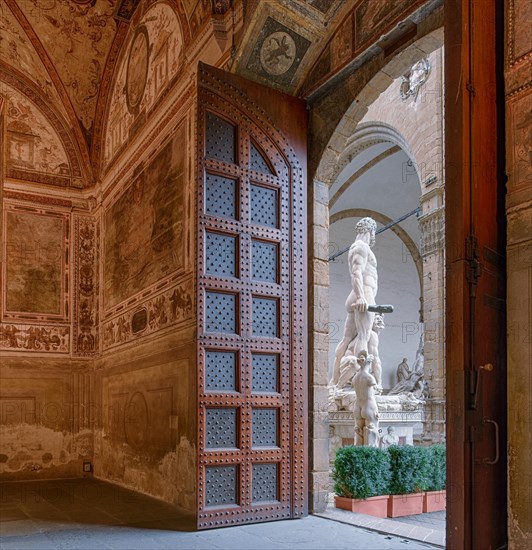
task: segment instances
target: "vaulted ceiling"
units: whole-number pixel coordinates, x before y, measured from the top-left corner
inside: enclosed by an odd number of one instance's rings
[[[209,23],[215,35],[224,35],[232,50],[224,68],[291,94],[304,95],[336,68],[350,60],[364,49],[369,35],[359,22],[367,19],[380,34],[395,24],[400,16],[431,0],[357,0],[346,2],[342,0],[1,0],[0,5],[0,93],[7,97],[7,126],[13,133],[13,162],[7,177],[69,187],[86,187],[94,182],[103,157],[103,134],[112,94],[124,48],[130,48],[134,28],[141,22],[146,25],[146,14],[156,5],[170,5],[179,21],[180,45],[184,51],[193,47]],[[47,119],[49,128],[45,140],[36,127],[34,111]],[[337,28],[339,39],[330,40]]]

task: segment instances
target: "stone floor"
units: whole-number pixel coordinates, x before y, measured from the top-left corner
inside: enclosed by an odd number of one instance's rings
[[[153,549],[235,549],[268,550],[272,549],[331,550],[350,549],[389,550],[438,548],[433,545],[370,531],[341,522],[313,516],[298,520],[283,521],[195,532],[190,518],[176,516],[176,509],[159,501],[104,482],[91,479],[0,483],[0,550],[23,549],[79,550],[112,549],[144,550]]]
[[[383,519],[338,509],[330,505],[325,512],[318,514],[321,517],[344,523],[358,527],[370,529],[379,533],[402,537],[417,542],[427,542],[442,548],[445,548],[445,512],[434,512],[417,515],[394,518],[383,518]]]

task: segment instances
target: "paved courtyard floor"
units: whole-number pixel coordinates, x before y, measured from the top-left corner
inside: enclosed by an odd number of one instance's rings
[[[425,542],[433,544],[441,548],[445,548],[445,512],[435,512],[396,518],[383,518],[383,519],[338,509],[330,505],[325,512],[318,514],[318,516],[347,524],[372,530],[384,534],[397,536],[418,542]]]
[[[437,546],[392,535],[383,534],[335,520],[312,516],[302,519],[224,528],[200,532],[194,531],[190,518],[178,517],[174,508],[159,501],[98,480],[80,479],[72,480],[0,483],[0,549],[63,550],[126,549],[130,550],[167,549],[202,550],[215,549],[247,550],[294,549],[338,550],[345,549],[392,550],[438,548]]]

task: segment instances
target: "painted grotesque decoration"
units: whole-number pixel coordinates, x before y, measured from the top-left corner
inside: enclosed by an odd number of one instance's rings
[[[64,113],[64,109],[54,86],[48,73],[22,27],[8,8],[0,10],[0,29],[2,53],[2,57],[6,62],[20,71],[37,85],[44,98],[49,102],[58,110]]]
[[[149,165],[134,176],[123,193],[106,212],[105,267],[105,305],[108,309],[180,268],[183,262],[184,232],[183,206],[185,191],[186,149],[187,145],[184,126],[159,152]]]
[[[115,83],[110,103],[109,120],[106,132],[104,160],[106,164],[115,156],[118,151],[130,138],[133,130],[138,130],[148,113],[155,105],[156,101],[181,67],[180,58],[182,47],[182,39],[178,20],[172,8],[167,3],[157,3],[145,13],[125,44],[122,60],[117,70]]]
[[[107,0],[97,0],[90,2],[75,0],[28,0],[23,7],[25,17],[43,40],[43,44],[67,90],[77,115],[85,129],[91,129],[101,79],[108,51],[116,32],[116,23],[113,17],[115,5]]]
[[[3,84],[4,93],[7,98],[7,136],[6,159],[8,167],[33,172],[38,172],[63,176],[69,176],[71,172],[68,158],[60,138],[41,111],[32,102],[19,92],[7,84]]]

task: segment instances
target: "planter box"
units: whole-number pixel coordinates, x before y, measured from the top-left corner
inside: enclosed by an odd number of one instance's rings
[[[420,514],[423,512],[423,499],[424,493],[412,493],[414,494],[396,495],[390,495],[388,501],[388,506],[387,517],[396,517]]]
[[[423,513],[439,511],[442,511],[446,509],[446,490],[436,491],[428,492],[424,493],[423,502]]]
[[[369,515],[381,518],[387,517],[388,495],[371,497],[367,499],[354,499],[335,496],[335,506],[338,508],[350,511]]]

